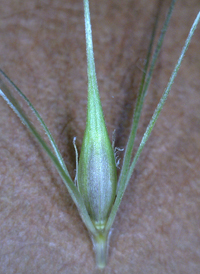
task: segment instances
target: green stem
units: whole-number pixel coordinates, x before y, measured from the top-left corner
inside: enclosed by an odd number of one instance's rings
[[[96,266],[100,269],[104,269],[106,265],[108,252],[109,237],[110,233],[109,234],[104,232],[99,232],[97,236],[92,236],[93,247],[95,252],[96,264]]]

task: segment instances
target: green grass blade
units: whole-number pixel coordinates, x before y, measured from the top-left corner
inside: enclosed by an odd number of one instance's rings
[[[116,199],[107,224],[106,228],[108,231],[111,227],[113,223],[118,209],[124,194],[126,188],[131,177],[136,163],[151,133],[160,113],[162,109],[170,91],[173,83],[181,64],[192,37],[197,26],[200,20],[200,12],[199,12],[191,28],[188,36],[185,42],[185,44],[181,52],[181,54],[176,64],[169,81],[165,90],[157,106],[153,115],[145,132],[139,147],[129,169],[125,183],[120,185]]]
[[[150,42],[149,49],[147,55],[147,61],[145,65],[144,71],[138,95],[134,112],[132,125],[131,130],[128,141],[125,151],[123,161],[122,167],[119,180],[118,185],[119,186],[125,182],[129,167],[130,167],[131,160],[133,149],[135,139],[138,127],[138,125],[141,114],[142,109],[144,102],[145,97],[151,80],[153,71],[164,39],[170,20],[174,7],[176,0],[172,0],[170,7],[159,38],[150,66],[148,76],[147,74],[146,76],[149,65],[150,57],[152,49],[154,37],[155,37],[155,33],[157,22],[156,23],[152,33],[152,37]]]
[[[183,59],[192,37],[197,26],[200,20],[200,12],[199,12],[191,28],[188,36],[185,42],[185,44],[181,52],[181,54],[173,71],[167,86],[156,108],[142,139],[142,140],[136,154],[130,167],[130,169],[128,173],[126,185],[128,181],[129,181],[136,163],[151,133],[160,113],[164,105],[170,91],[175,78],[181,65]]]
[[[167,16],[162,29],[161,32],[156,48],[152,58],[152,60],[148,74],[146,78],[143,90],[143,96],[144,98],[146,94],[151,81],[153,72],[155,67],[156,62],[162,46],[165,35],[168,28],[169,23],[172,15],[173,10],[177,0],[172,0],[170,6]]]
[[[131,160],[134,143],[137,131],[139,121],[141,114],[142,109],[144,102],[145,96],[152,77],[152,73],[154,69],[156,61],[157,61],[158,55],[163,42],[164,36],[166,32],[176,0],[173,0],[171,3],[170,8],[163,27],[157,46],[155,52],[153,56],[148,75],[146,78],[146,75],[150,58],[151,48],[152,48],[153,40],[155,34],[153,32],[151,41],[150,42],[149,50],[147,56],[147,63],[146,63],[141,83],[135,108],[131,130],[126,148],[123,160],[123,163],[120,176],[118,185],[120,185],[124,182],[125,182],[128,170],[129,169]]]
[[[14,83],[9,78],[0,68],[0,74],[10,83],[20,96],[24,99],[35,115],[43,128],[48,137],[49,140],[54,150],[55,154],[57,157],[61,165],[69,177],[71,178],[66,166],[59,150],[56,144],[54,139],[51,134],[45,123],[37,111],[32,104],[28,99]]]
[[[78,190],[71,179],[68,175],[58,159],[53,153],[31,122],[30,122],[28,118],[16,100],[12,95],[6,85],[0,80],[0,94],[17,115],[19,117],[23,124],[25,124],[29,130],[34,136],[42,147],[46,152],[50,158],[57,170],[61,177],[78,209],[83,221],[88,229],[95,235],[96,235],[96,230],[94,227],[93,223],[92,223],[87,211],[82,198]]]

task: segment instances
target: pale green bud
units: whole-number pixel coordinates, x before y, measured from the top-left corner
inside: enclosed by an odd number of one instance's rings
[[[102,120],[103,116],[102,116],[97,123],[94,118],[88,119],[83,141],[80,158],[78,170],[78,187],[90,216],[97,229],[103,229],[105,225],[107,219],[112,207],[115,197],[116,193],[117,177],[116,168],[113,149],[110,142],[105,125],[104,120]],[[100,108],[100,114],[102,112]]]

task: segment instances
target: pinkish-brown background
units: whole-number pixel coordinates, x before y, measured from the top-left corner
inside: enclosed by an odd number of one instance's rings
[[[108,265],[105,274],[168,274],[198,274],[200,267],[200,85],[200,25],[193,39],[167,102],[137,165],[123,200],[114,225],[111,239]],[[0,99],[0,265],[0,274],[56,274],[85,274],[96,273],[92,246],[89,236],[67,191],[51,162],[19,120],[2,99]],[[48,125],[60,148],[70,172],[74,177],[75,163],[75,155],[72,143],[73,137],[77,135],[77,145],[80,152],[86,117],[87,83],[83,11],[82,0],[26,0],[1,0],[0,11],[0,66],[30,99]],[[117,130],[116,142],[118,147],[124,147],[128,135],[132,112],[146,52],[156,12],[158,11],[158,1],[116,0],[92,0],[91,11],[97,72],[101,97],[109,134]],[[137,145],[140,139],[166,84],[191,25],[200,7],[200,0],[183,0],[177,2],[166,38],[148,95],[138,133]],[[161,11],[160,26],[167,11],[170,1],[159,1],[163,3]]]

